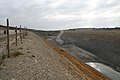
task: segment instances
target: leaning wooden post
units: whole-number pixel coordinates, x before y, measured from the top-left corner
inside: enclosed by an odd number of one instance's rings
[[[23,34],[23,39],[25,35],[25,27],[24,25]]]
[[[27,26],[26,29],[26,37],[28,33],[27,32]]]
[[[10,57],[9,50],[9,19],[7,19],[7,47],[8,55],[8,59]]]
[[[16,35],[16,47],[17,45],[17,25],[16,27],[16,31],[15,29]]]
[[[21,24],[20,27],[20,34],[21,44],[22,42],[22,37],[21,28]]]

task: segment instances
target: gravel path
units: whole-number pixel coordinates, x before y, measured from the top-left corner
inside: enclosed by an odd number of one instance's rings
[[[86,80],[85,76],[84,76],[77,71],[69,62],[58,54],[52,49],[48,46],[46,44],[43,40],[43,39],[31,32],[29,32],[28,36],[26,36],[23,40],[23,44],[19,43],[21,42],[19,41],[17,48],[14,43],[10,49],[11,58],[6,58],[0,67],[0,80]]]

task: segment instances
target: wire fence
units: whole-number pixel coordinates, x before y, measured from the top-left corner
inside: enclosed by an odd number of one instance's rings
[[[10,47],[13,43],[17,44],[15,45],[18,46],[18,42],[19,40],[17,39],[20,39],[20,43],[23,44],[23,39],[26,35],[27,37],[27,28],[26,27],[22,28],[20,24],[20,27],[15,26],[17,27],[11,29],[11,27],[9,25],[9,19],[7,19],[6,22],[7,22],[7,26],[0,30],[0,62],[2,60],[4,55],[5,55],[4,52],[5,51],[7,51],[7,54],[6,54],[9,59],[10,57]]]

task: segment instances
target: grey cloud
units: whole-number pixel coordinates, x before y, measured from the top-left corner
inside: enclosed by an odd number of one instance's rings
[[[105,25],[112,26],[119,26],[120,16],[119,11],[120,13],[120,4],[119,0],[112,0],[114,1],[109,4],[106,2],[108,0],[99,0],[99,4],[98,2],[95,8],[92,8],[89,4],[91,0],[76,0],[76,3],[75,0],[71,0],[71,2],[68,0],[62,0],[63,2],[54,7],[55,6],[51,6],[56,2],[53,0],[33,0],[0,0],[0,8],[1,12],[0,13],[0,24],[4,24],[4,22],[6,18],[10,18],[11,20],[11,25],[18,25],[23,24],[21,25],[29,26],[29,28],[42,29],[58,29],[69,28],[78,27],[82,27],[86,25],[93,26],[107,26]],[[101,13],[104,13],[108,11],[112,11],[109,13],[113,13],[117,15],[118,15],[118,17],[110,16],[106,18],[106,16],[102,17]],[[54,19],[56,18],[51,18],[56,16],[60,17],[56,13],[60,14],[61,16],[62,17],[66,15],[68,16],[72,15],[76,15],[75,16],[73,19],[69,19],[69,17]],[[80,15],[86,15],[91,13],[94,12],[95,18],[89,19],[85,17],[81,18],[82,16]],[[49,16],[47,19],[44,17]],[[90,17],[89,15],[88,17]],[[40,2],[37,2],[38,1]]]
[[[106,2],[110,0],[101,0],[98,4],[96,8],[97,9],[112,9],[110,8],[114,7],[118,6],[116,7],[120,6],[120,2],[117,0],[113,0],[111,1],[113,2],[109,3]]]

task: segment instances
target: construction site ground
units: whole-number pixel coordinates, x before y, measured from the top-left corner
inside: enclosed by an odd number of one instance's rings
[[[63,50],[52,45],[45,39],[37,35],[32,32],[28,32],[28,35],[24,37],[22,43],[21,42],[19,38],[18,43],[17,47],[15,43],[14,43],[11,45],[10,50],[10,58],[6,58],[2,60],[2,62],[0,66],[0,80],[108,80],[110,79],[106,77],[92,68],[77,60],[72,56]],[[3,54],[7,54],[7,52],[5,50]]]

